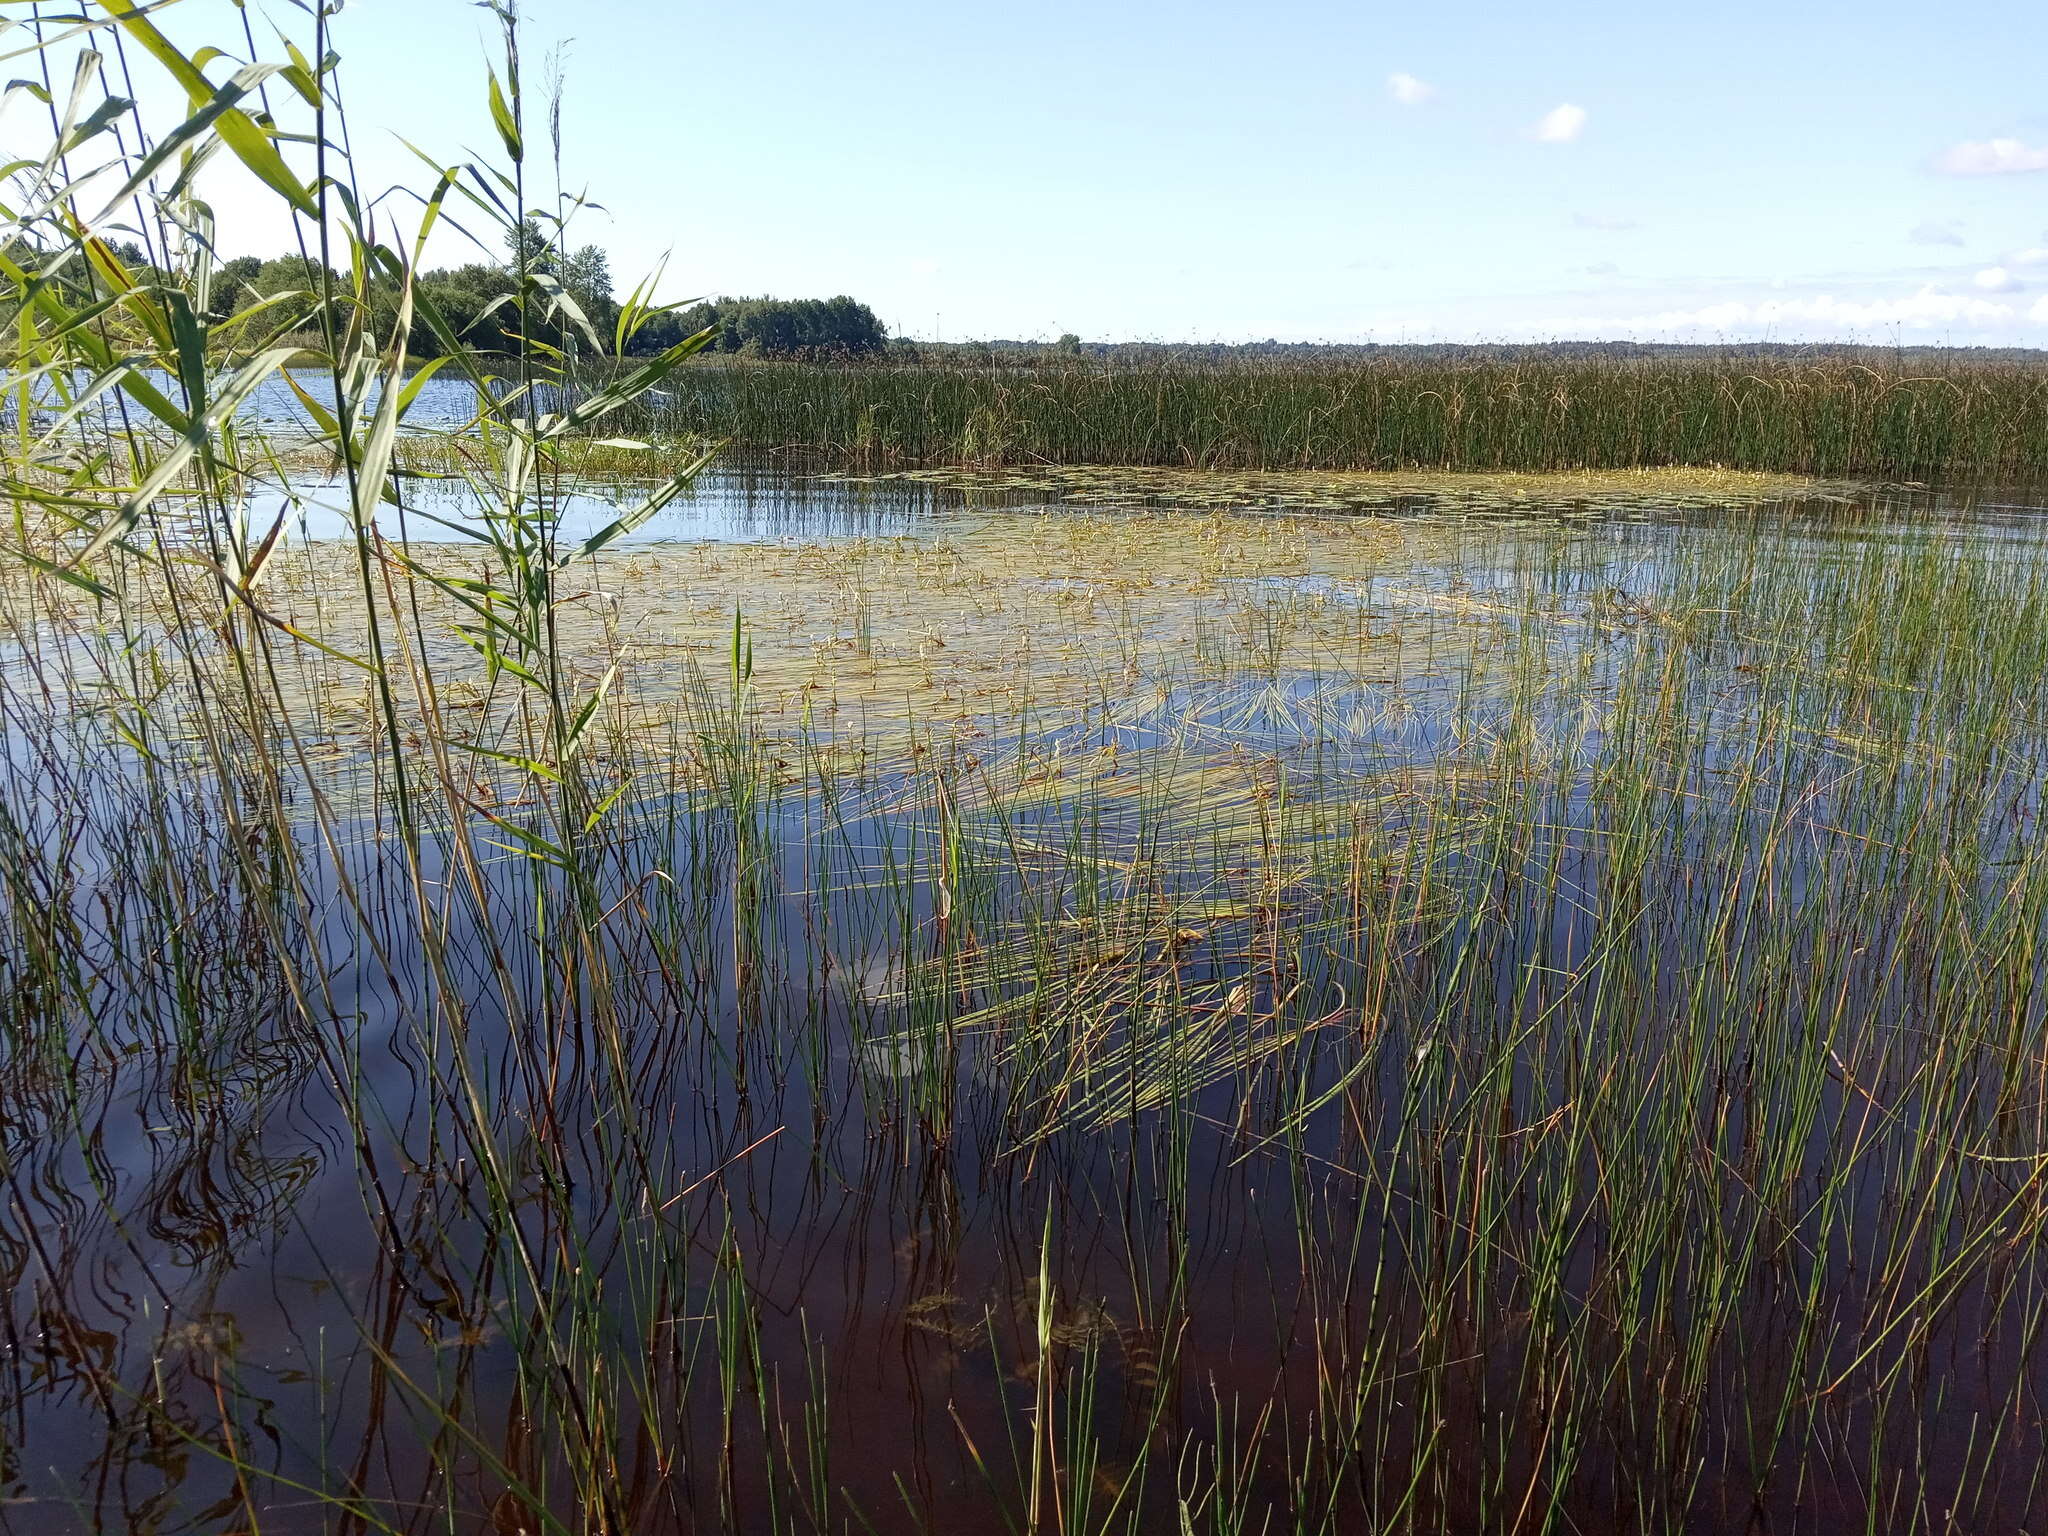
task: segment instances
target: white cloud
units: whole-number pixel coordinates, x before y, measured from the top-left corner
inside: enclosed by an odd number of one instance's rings
[[[1608,330],[1620,324],[1637,333],[1704,331],[1723,333],[1791,332],[1794,336],[1898,328],[1927,331],[1939,328],[1998,329],[2011,325],[2019,316],[2009,304],[1978,296],[1951,294],[1930,285],[1908,296],[1859,302],[1824,294],[1808,298],[1774,299],[1758,301],[1730,300],[1688,310],[1672,310],[1603,323]],[[2048,298],[2028,312],[2032,320],[2048,320]]]
[[[1423,104],[1436,95],[1436,88],[1414,76],[1403,72],[1396,72],[1388,77],[1387,83],[1390,95],[1395,102],[1405,106],[1415,106]]]
[[[1975,274],[1973,281],[1978,289],[1989,292],[2008,292],[2018,290],[2022,285],[2005,266],[1993,266],[1981,270]]]
[[[2048,246],[2028,248],[2015,252],[2006,258],[2006,265],[2026,267],[2044,265],[2048,265]]]
[[[1584,108],[1565,102],[1544,115],[1533,128],[1533,135],[1539,142],[1562,143],[1576,140],[1584,128],[1588,115]]]
[[[1908,234],[1908,240],[1915,244],[1961,246],[1965,243],[1960,231],[1960,221],[1951,219],[1942,221],[1928,220],[1916,225]]]
[[[1602,262],[1587,266],[1584,270],[1588,276],[1609,277],[1618,275],[1620,271],[1618,265],[1612,262]]]
[[[2037,323],[2048,324],[2048,297],[2043,297],[2035,302],[2028,312],[2028,318]]]
[[[1620,216],[1580,213],[1573,213],[1572,218],[1573,226],[1584,229],[1615,232],[1635,229],[1639,226],[1636,220]]]
[[[1995,138],[1990,140],[1960,143],[1950,148],[1935,160],[1935,169],[1945,174],[1963,176],[2027,173],[2048,171],[2048,146],[2030,146],[2015,138]]]

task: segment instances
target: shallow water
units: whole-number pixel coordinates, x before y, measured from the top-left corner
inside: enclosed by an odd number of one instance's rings
[[[282,848],[248,762],[164,774],[15,674],[6,688],[8,893],[5,1524],[23,1529],[896,1530],[1684,1530],[2026,1530],[2048,1515],[2038,1403],[2043,1023],[2035,953],[2048,885],[2032,847],[2048,728],[2035,677],[1970,675],[1971,655],[1835,618],[1835,605],[1975,583],[2012,633],[2040,634],[2042,526],[2026,496],[1916,492],[1761,508],[1400,507],[1414,528],[1356,555],[1341,528],[1310,538],[1289,570],[1241,570],[1272,515],[1188,509],[1218,535],[1192,577],[1178,548],[1069,592],[1002,541],[1090,507],[1014,483],[844,482],[723,469],[639,535],[645,547],[893,541],[996,549],[973,601],[1011,611],[1021,585],[1068,603],[1102,678],[1091,695],[949,705],[910,700],[871,772],[819,783],[801,755],[838,727],[774,725],[744,795],[712,721],[688,721],[674,789],[622,801],[622,835],[583,892],[489,834],[466,866],[436,829],[408,879],[389,812],[285,807]],[[944,684],[967,644],[918,638],[914,584],[893,643]],[[765,612],[777,566],[712,567],[721,604]],[[576,1436],[595,1436],[614,1508],[579,1502],[567,1468]],[[578,946],[531,941],[536,906],[592,915]],[[869,665],[825,595],[826,668]],[[566,538],[613,515],[594,491],[564,507]],[[412,512],[465,519],[424,484]]]
[[[931,533],[936,496],[914,492],[879,496],[865,488],[822,482],[793,482],[788,476],[713,467],[693,488],[621,540],[625,544],[688,542],[740,543],[910,537]],[[484,507],[493,504],[460,479],[409,478],[403,506],[379,505],[374,524],[386,538],[435,542],[474,538],[484,530]],[[259,531],[282,518],[286,534],[297,541],[350,539],[355,522],[346,484],[338,479],[305,477],[251,496],[247,517]],[[650,486],[579,484],[550,499],[554,535],[565,545],[579,543],[610,524],[648,492]]]

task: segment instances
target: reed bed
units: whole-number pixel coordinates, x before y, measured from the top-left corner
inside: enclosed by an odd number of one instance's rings
[[[1502,517],[1332,530],[1186,513],[1215,552],[1026,519],[953,594],[1000,636],[1014,591],[1064,612],[1095,672],[1055,690],[1021,678],[967,710],[791,710],[810,677],[800,645],[744,626],[692,666],[632,672],[590,777],[632,782],[583,851],[599,900],[570,995],[530,924],[562,875],[511,829],[545,777],[511,772],[495,800],[419,742],[406,763],[448,801],[395,860],[389,795],[348,801],[313,767],[271,781],[248,766],[310,735],[294,696],[252,737],[221,678],[186,669],[151,700],[152,754],[58,699],[82,671],[46,642],[9,671],[9,1090],[21,1333],[44,1341],[11,1378],[26,1448],[104,1485],[76,1520],[102,1529],[226,1500],[250,1527],[414,1529],[424,1518],[534,1530],[1032,1528],[1070,1530],[1712,1528],[1760,1509],[1814,1527],[2021,1529],[2038,1504],[2043,1110],[2038,940],[2048,877],[2034,846],[2048,607],[2035,538],[2016,548],[1766,513],[1717,527]],[[617,554],[615,585],[726,582],[760,607],[848,618],[814,566],[866,567],[877,657],[927,645],[935,544],[914,553],[836,547]],[[521,750],[450,703],[439,728],[508,759]],[[1032,566],[1072,538],[1085,600]],[[710,619],[655,595],[644,612],[709,643]],[[349,755],[390,777],[373,732]],[[452,695],[460,667],[421,663]]]
[[[1689,465],[1837,478],[2039,480],[2048,468],[2048,369],[2022,361],[1865,364],[1710,356],[1698,359],[1384,360],[1358,364],[1044,363],[1026,370],[961,366],[839,365],[727,362],[690,367],[636,411],[636,430],[704,434],[752,449],[864,465],[1115,465],[1272,470],[1570,471]]]
[[[1103,507],[1104,481],[1006,474],[898,540],[643,548],[632,537],[701,484],[702,461],[663,462],[589,532],[566,515],[597,455],[653,453],[609,434],[688,366],[688,343],[607,384],[547,347],[453,362],[485,404],[467,431],[407,444],[403,296],[444,201],[509,221],[533,203],[515,13],[488,89],[505,161],[446,173],[402,235],[342,188],[328,10],[277,71],[181,45],[118,4],[84,30],[44,23],[52,147],[16,188],[0,670],[0,1524],[43,1531],[850,1533],[2029,1531],[2048,1509],[2039,1378],[2048,1307],[2048,1074],[2040,788],[2048,762],[2048,567],[2038,522],[1954,519],[1916,500],[1679,477],[1649,496],[1401,488],[1397,520],[1355,510],[1383,491],[1321,480],[1184,483],[1140,475]],[[340,257],[349,292],[317,295],[330,393],[289,453],[252,436],[237,407],[290,360],[208,305],[207,223],[176,153],[235,156]],[[301,548],[258,488],[300,465],[343,498],[342,536]],[[96,235],[111,186],[179,281],[136,285]],[[166,137],[143,138],[120,60],[162,69],[198,107]],[[573,324],[539,274],[521,271],[517,304]],[[425,498],[423,475],[458,475],[468,515]],[[78,159],[119,123],[121,178]]]

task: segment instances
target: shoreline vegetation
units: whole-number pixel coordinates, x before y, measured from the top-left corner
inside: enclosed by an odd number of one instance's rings
[[[1106,465],[1237,470],[1571,471],[1679,467],[1886,480],[2017,481],[2048,476],[2048,364],[2024,361],[1686,354],[1620,359],[1482,353],[1478,356],[1274,362],[1160,359],[1123,362],[1052,356],[1024,365],[939,361],[822,363],[700,358],[636,405],[622,423],[644,433],[695,434],[751,451],[867,467]]]
[[[877,358],[807,360],[701,352],[616,417],[615,429],[682,444],[716,442],[740,453],[817,467],[871,470],[1082,466],[1230,471],[1549,473],[1650,470],[1730,471],[1861,481],[2016,484],[2048,478],[2048,354],[1958,350],[1682,348],[1608,354],[1587,347],[1310,349],[1296,359],[1214,348],[1102,347],[1097,357],[1046,347],[892,345]],[[586,359],[573,388],[596,389],[631,369],[632,359]]]
[[[412,366],[436,370],[459,356],[516,384],[521,337],[553,360],[571,391],[602,389],[695,339],[693,354],[660,388],[642,392],[614,426],[845,467],[902,468],[1100,465],[1236,470],[1532,472],[1681,467],[1885,480],[2009,481],[2048,477],[2048,354],[2028,349],[1769,344],[1698,345],[1568,341],[1515,344],[1198,344],[997,341],[944,343],[889,336],[872,309],[854,299],[719,298],[659,306],[646,285],[619,301],[602,247],[571,246],[532,215],[504,232],[505,258],[421,271],[403,327],[398,280],[373,272],[351,304],[380,335],[402,332]],[[301,345],[320,356],[320,335],[307,326],[352,285],[308,257],[225,262],[208,296],[217,322],[246,345]],[[172,282],[175,277],[131,241],[108,255],[135,283]],[[522,262],[551,304],[526,316],[512,305]]]
[[[615,303],[540,147],[561,116],[527,93],[517,6],[492,0],[491,158],[432,167],[417,198],[356,195],[339,59],[373,7],[278,8],[290,38],[186,35],[215,9],[100,4],[17,26],[16,105],[48,109],[46,147],[8,172],[0,632],[0,1528],[253,1536],[1280,1536],[2022,1532],[2048,1507],[2048,838],[2048,520],[1964,521],[1824,476],[2029,473],[2043,377],[2015,359],[1290,357],[1287,366],[1059,350],[1019,368],[941,352],[826,364],[756,358],[774,311],[746,310],[717,364],[645,282]],[[302,249],[301,286],[222,288],[199,167],[233,160],[276,198]],[[511,251],[485,308],[510,354],[477,346],[439,274],[458,219]],[[669,449],[702,437],[855,467],[805,478]],[[669,508],[732,512],[733,536],[635,542]],[[332,538],[285,532],[317,496]],[[263,435],[293,399],[311,428]],[[317,371],[288,373],[312,323]],[[408,368],[422,326],[445,352]]]

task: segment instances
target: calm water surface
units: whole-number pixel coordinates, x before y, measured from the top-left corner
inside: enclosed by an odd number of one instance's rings
[[[1627,869],[1612,861],[1622,814],[1585,773],[1528,763],[1517,845],[1443,849],[1439,879],[1492,870],[1492,895],[1401,936],[1343,922],[1339,899],[1262,889],[1251,854],[1217,853],[1200,878],[1233,897],[1179,959],[1089,995],[1127,957],[1081,937],[1091,905],[1128,897],[1149,833],[1131,804],[1022,803],[1000,836],[1089,849],[1100,886],[1066,891],[1043,942],[1076,945],[1066,1030],[1124,1031],[1134,1063],[1174,1059],[1142,1033],[1162,975],[1228,1030],[1303,1008],[1319,1027],[1237,1069],[1149,1098],[1135,1069],[1115,1100],[1039,1136],[1051,1066],[1015,1054],[1026,1014],[962,1040],[949,1027],[992,1003],[903,979],[955,910],[1022,913],[1015,861],[975,895],[946,887],[927,802],[884,784],[831,809],[793,789],[748,813],[690,802],[635,808],[636,837],[593,893],[614,993],[571,997],[525,943],[499,968],[490,939],[528,924],[536,867],[500,849],[473,886],[430,839],[419,879],[449,896],[439,968],[420,947],[388,819],[253,852],[202,780],[156,784],[88,721],[53,725],[17,683],[6,724],[43,745],[16,755],[3,800],[10,847],[72,849],[11,885],[3,1258],[8,1270],[0,1522],[18,1530],[586,1530],[593,1514],[556,1500],[563,1449],[523,1428],[534,1372],[604,1383],[585,1408],[619,1424],[618,1494],[632,1530],[1019,1531],[1044,1435],[1042,1530],[1855,1531],[2048,1529],[2037,1348],[2048,1292],[2031,1239],[1980,1265],[1963,1235],[2023,1211],[2042,1039],[2032,999],[2012,1027],[2028,1065],[2004,1088],[1978,1056],[1722,1092],[1749,1052],[1801,1056],[1786,1033],[1827,1027],[1842,1063],[1950,1008],[1957,978],[1916,969],[1935,941],[1887,927],[1878,862],[1854,865],[1870,886],[1825,913],[1847,857],[1825,839],[1764,851],[1741,832],[1770,798],[1674,821]],[[1860,507],[1601,511],[1531,527],[1525,507],[1448,563],[1359,585],[1290,574],[1237,581],[1228,600],[1249,612],[1316,600],[1389,616],[1416,593],[1503,605],[1485,647],[1617,689],[1704,551],[1766,525],[1776,560],[1824,570],[1930,542],[2026,564],[2042,553],[2037,497],[1900,493]],[[1134,679],[1126,706],[1071,720],[1030,748],[1141,753],[1179,739],[1205,764],[1283,763],[1309,797],[1325,779],[1500,761],[1523,720],[1511,687],[1476,698],[1451,664],[1401,682],[1318,673]],[[724,467],[635,536],[642,542],[930,539],[973,518],[1042,515],[1046,498]],[[1724,1114],[1638,1189],[1569,1128],[1614,1060],[1635,1062],[1644,1143],[1689,1094]],[[1984,1072],[1985,1121],[2013,1138],[1944,1177],[1941,1208],[1914,1209],[1913,1123],[1959,1071]],[[2020,857],[2046,722],[2031,720],[2010,748],[2011,818],[1968,834],[1984,868]],[[1774,654],[1736,638],[1679,718],[1735,721]],[[23,995],[26,947],[61,919],[96,959],[66,999]],[[1803,825],[1872,814],[1841,729],[1832,778],[1773,737],[1815,799]],[[1660,745],[1697,804],[1758,756],[1754,736]],[[316,541],[346,532],[335,486],[305,482],[254,508]],[[474,519],[464,491],[423,481],[390,535],[433,540]],[[1658,1257],[1621,1287],[1605,1259],[1629,1246],[1631,1208],[1722,1220],[1633,1250]],[[1533,719],[1589,765],[1615,744],[1547,692]],[[1757,1036],[1696,1058],[1676,1042],[1690,1007]],[[564,504],[564,537],[594,532],[632,493],[586,489]],[[484,1102],[513,1231],[461,1125]],[[301,891],[283,921],[249,888],[252,863]],[[1062,1371],[1052,1422],[1041,1425],[1041,1334]],[[457,422],[464,393],[435,385],[422,417]],[[177,815],[161,842],[135,833],[152,802]],[[1857,988],[1846,1013],[1803,973]],[[73,1021],[59,1045],[27,1032],[48,1016]],[[1537,613],[1572,621],[1531,649]],[[1599,992],[1633,986],[1627,1020]],[[514,1259],[547,1275],[538,1303]],[[1897,1334],[1859,1320],[1921,1316]],[[1616,927],[1629,902],[1662,916]]]

